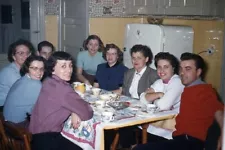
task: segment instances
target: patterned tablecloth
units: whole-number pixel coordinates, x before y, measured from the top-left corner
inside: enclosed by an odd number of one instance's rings
[[[94,111],[94,115],[93,118],[87,121],[82,121],[80,126],[78,129],[74,129],[71,124],[71,118],[70,118],[65,122],[64,127],[61,133],[64,137],[71,141],[85,150],[103,150],[104,148],[104,129],[109,129],[118,128],[135,125],[145,123],[171,118],[176,114],[176,112],[170,111],[159,112],[156,110],[155,112],[147,113],[145,105],[141,104],[139,100],[132,99],[128,97],[124,96],[121,96],[119,100],[121,102],[127,102],[129,103],[129,107],[119,110],[115,110],[114,108],[107,106],[102,108],[96,107],[95,101],[99,100],[99,98],[95,97],[89,93],[85,93],[85,95],[80,95],[84,97],[84,99],[90,103]],[[114,114],[114,120],[109,122],[108,120],[107,123],[104,119],[103,121],[102,114],[104,112],[113,112]],[[103,91],[105,95],[105,93],[107,92]]]

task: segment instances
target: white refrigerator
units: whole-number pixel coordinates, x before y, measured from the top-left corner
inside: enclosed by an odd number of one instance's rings
[[[149,46],[152,51],[154,57],[157,53],[162,52],[169,52],[174,55],[179,59],[181,54],[185,52],[193,52],[193,37],[194,33],[192,27],[186,26],[169,26],[165,25],[143,24],[127,24],[126,29],[125,37],[124,50],[124,65],[128,67],[128,68],[132,68],[131,58],[130,54],[130,50],[134,45],[139,44],[145,45]],[[153,62],[150,66],[150,67],[155,68],[154,64]]]

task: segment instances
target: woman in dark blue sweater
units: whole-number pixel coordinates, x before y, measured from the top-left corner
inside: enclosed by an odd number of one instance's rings
[[[96,74],[96,78],[94,83],[94,87],[98,87],[105,90],[112,91],[117,93],[121,93],[122,89],[123,80],[125,71],[126,71],[129,69],[123,65],[122,62],[123,58],[123,54],[119,47],[114,44],[107,44],[105,49],[103,52],[103,58],[108,62],[98,65]]]

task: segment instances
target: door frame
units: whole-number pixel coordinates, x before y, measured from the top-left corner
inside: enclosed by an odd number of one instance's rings
[[[31,23],[31,10],[32,8],[36,8],[38,9],[34,12],[37,14],[33,14],[37,17],[37,29],[33,30],[32,25],[34,24],[30,23],[30,38],[30,39],[32,43],[34,43],[38,42],[38,43],[46,39],[45,34],[45,0],[29,0],[30,2],[30,21]],[[32,35],[33,37],[35,32],[38,32],[37,37],[38,41],[32,41],[36,38],[32,38]]]
[[[60,0],[59,9],[58,24],[59,25],[58,28],[58,50],[61,51],[65,51],[65,49],[62,49],[62,36],[65,36],[63,35],[62,34],[62,29],[63,31],[62,26],[62,13],[63,15],[62,10],[63,3],[62,5],[62,0]],[[86,21],[88,24],[86,28],[86,37],[88,37],[90,31],[89,16],[89,11],[86,16],[87,21],[86,19]],[[87,12],[89,9],[88,10],[89,6],[89,0],[80,0],[83,1],[87,1],[84,3],[87,3],[86,8]]]
[[[223,102],[225,102],[225,59],[222,59],[222,67],[221,78],[220,93],[220,97],[221,97]],[[221,58],[225,58],[225,33],[224,31],[224,35],[223,50],[223,57]],[[225,29],[225,24],[224,27]]]
[[[61,43],[62,37],[62,20],[61,22],[62,16],[62,1],[60,0],[59,6],[59,10],[58,23],[58,50],[60,51],[64,51],[66,50],[62,50],[62,41]]]

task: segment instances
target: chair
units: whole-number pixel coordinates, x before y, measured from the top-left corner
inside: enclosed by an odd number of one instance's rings
[[[205,142],[205,150],[213,150],[217,149],[217,144],[218,140],[221,135],[222,132],[216,120],[215,119],[209,128],[208,127],[207,136]]]
[[[30,146],[31,138],[32,138],[31,133],[29,133],[26,129],[21,127],[14,123],[7,121],[6,122],[2,113],[0,113],[0,150],[31,150],[31,144]]]
[[[11,122],[5,121],[4,124],[5,132],[9,140],[9,146],[10,146],[12,150],[31,150],[31,144],[30,144],[32,136],[31,137],[31,133],[30,133],[25,129]]]
[[[3,124],[4,118],[0,113],[0,149],[3,150],[8,150],[9,148],[8,143],[8,139],[5,133],[5,132]]]

